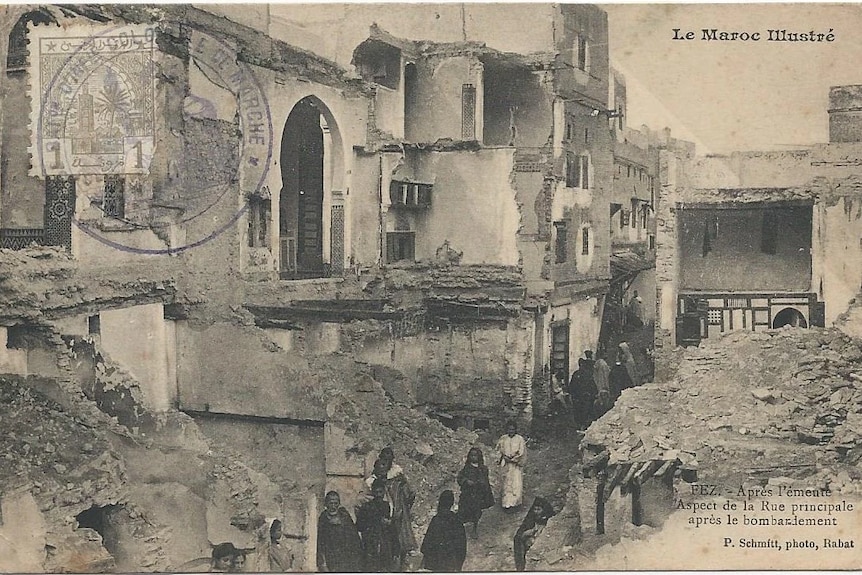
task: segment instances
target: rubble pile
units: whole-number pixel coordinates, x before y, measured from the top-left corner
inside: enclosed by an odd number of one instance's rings
[[[176,287],[171,270],[155,268],[154,264],[118,267],[107,273],[80,269],[69,253],[62,247],[35,246],[21,250],[0,249],[0,318],[14,318],[14,323],[20,323],[25,319],[39,324],[45,316],[54,317],[65,315],[77,309],[79,314],[82,306],[112,303],[144,303],[154,301],[170,301],[175,297]]]
[[[244,548],[254,547],[263,518],[279,513],[278,489],[269,479],[240,463],[234,455],[209,445],[191,417],[180,413],[151,414],[129,395],[138,387],[138,382],[85,339],[70,341],[54,333],[46,343],[57,353],[58,378],[5,376],[0,380],[0,499],[33,496],[39,517],[30,518],[35,536],[45,542],[35,551],[38,571],[51,572],[170,571],[185,561],[209,556],[208,535],[235,541]],[[206,508],[209,517],[196,519],[205,522],[198,537],[190,539],[176,529],[176,509],[171,509],[171,497],[184,492],[184,511]],[[84,355],[94,358],[95,385],[85,393],[79,369]],[[81,525],[79,518],[88,513],[100,514],[111,535]],[[132,403],[115,401],[128,395]],[[0,529],[0,554],[5,549]],[[133,411],[138,416],[126,421]]]
[[[346,431],[357,443],[353,448],[357,453],[366,454],[371,462],[382,447],[392,446],[396,457],[396,463],[402,467],[416,493],[416,501],[413,509],[414,531],[418,536],[424,533],[435,512],[439,494],[447,488],[458,494],[456,475],[465,462],[467,452],[474,444],[482,448],[493,486],[499,481],[499,466],[494,465],[494,452],[491,447],[479,444],[476,433],[462,428],[452,430],[406,405],[393,401],[384,390],[382,385],[368,374],[361,372],[361,365],[350,361],[353,367],[328,365],[340,385],[329,390],[327,405],[328,421]],[[366,471],[370,475],[370,465]]]
[[[586,450],[585,467],[607,465],[610,482],[623,473],[622,483],[636,476],[642,480],[678,467],[690,471],[708,468],[710,479],[735,473],[798,476],[823,472],[834,490],[853,489],[845,467],[862,461],[862,344],[835,329],[784,329],[759,332],[735,332],[687,350],[674,381],[649,384],[624,391],[612,409],[588,429],[582,445]]]

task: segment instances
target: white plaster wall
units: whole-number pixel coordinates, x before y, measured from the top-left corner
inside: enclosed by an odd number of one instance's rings
[[[346,225],[344,243],[345,267],[353,250],[349,218],[352,211],[350,189],[352,185],[353,147],[366,144],[367,98],[347,95],[339,89],[320,84],[283,77],[270,70],[252,66],[253,71],[266,96],[271,115],[273,135],[271,163],[263,185],[271,191],[271,235],[273,259],[276,266],[280,259],[279,237],[280,233],[280,191],[282,187],[280,156],[285,124],[290,113],[299,100],[312,95],[318,102],[330,131],[332,146],[329,150],[332,163],[324,169],[332,169],[324,195],[331,197],[331,190],[344,191]],[[328,229],[331,219],[331,212],[326,209],[323,217],[324,227]],[[328,246],[323,250],[328,253]]]
[[[375,103],[375,117],[378,129],[388,133],[397,138],[404,138],[404,108],[403,79],[398,89],[394,90],[383,86],[377,86],[377,93]]]
[[[27,350],[19,349],[11,349],[7,348],[8,332],[6,327],[0,327],[0,373],[22,375],[28,375],[27,362]]]
[[[44,572],[44,562],[46,558],[46,525],[36,500],[26,490],[5,494],[0,500],[0,549],[0,555],[4,571],[10,573]]]
[[[551,307],[545,316],[544,348],[542,352],[543,365],[550,366],[551,336],[551,326],[553,322],[569,319],[569,376],[578,368],[578,359],[582,358],[585,350],[596,351],[601,325],[601,312],[603,299],[596,296],[582,297],[569,304]]]
[[[168,352],[169,334],[168,322],[163,318],[163,308],[161,304],[151,304],[124,309],[101,311],[101,345],[112,360],[116,361],[139,381],[148,408],[159,411],[170,409],[176,388],[176,383],[170,381],[169,356]]]
[[[61,335],[74,335],[83,337],[89,334],[89,325],[88,320],[89,316],[84,315],[61,318],[51,322]]]
[[[849,210],[845,211],[845,203],[840,199],[837,205],[828,207],[821,205],[815,206],[813,226],[812,269],[812,290],[822,300],[826,301],[826,326],[831,325],[839,315],[847,311],[850,301],[862,291],[862,220],[856,219],[859,199],[848,206]]]

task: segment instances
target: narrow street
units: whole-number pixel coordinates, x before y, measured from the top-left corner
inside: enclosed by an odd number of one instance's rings
[[[528,450],[525,470],[524,507],[516,513],[506,514],[498,504],[484,513],[479,526],[478,539],[471,539],[468,533],[468,548],[464,571],[514,571],[513,548],[513,537],[534,497],[542,496],[549,500],[557,513],[564,503],[568,484],[568,472],[578,459],[578,443],[580,436],[562,417],[534,420],[532,435],[527,438]],[[499,498],[499,486],[494,486],[495,492]]]

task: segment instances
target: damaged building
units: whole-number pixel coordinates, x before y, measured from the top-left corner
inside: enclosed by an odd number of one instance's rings
[[[21,546],[20,570],[176,570],[204,557],[221,540],[252,550],[264,517],[283,516],[295,569],[314,570],[316,516],[326,489],[337,488],[352,506],[379,448],[392,443],[408,472],[441,478],[422,485],[416,526],[428,524],[435,494],[454,476],[466,447],[515,418],[526,425],[549,405],[551,373],[574,371],[579,356],[598,345],[610,270],[615,151],[620,111],[611,104],[606,14],[594,5],[543,6],[548,16],[532,50],[505,52],[476,41],[403,40],[374,25],[354,47],[346,67],[207,9],[187,6],[9,6],[4,12],[0,173],[0,245],[3,258],[0,369],[10,404],[8,421],[38,413],[52,422],[58,439],[43,454],[31,447],[40,427],[13,434],[16,486],[2,492],[3,510],[16,509],[41,529]],[[48,465],[56,451],[107,454],[97,470],[73,460]],[[372,424],[397,415],[382,431]],[[0,527],[14,535],[15,522]]]
[[[662,189],[657,229],[657,290],[659,302],[656,347],[668,350],[675,345],[690,345],[735,330],[761,330],[792,326],[829,326],[846,311],[862,285],[859,175],[860,127],[854,111],[859,102],[857,86],[833,87],[829,95],[830,142],[795,151],[777,152],[740,152],[725,156],[694,156],[662,151]]]

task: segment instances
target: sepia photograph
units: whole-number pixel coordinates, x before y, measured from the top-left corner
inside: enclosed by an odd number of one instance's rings
[[[0,248],[0,573],[435,572],[862,569],[862,3],[687,4],[286,2],[205,4],[8,4],[0,7]]]

